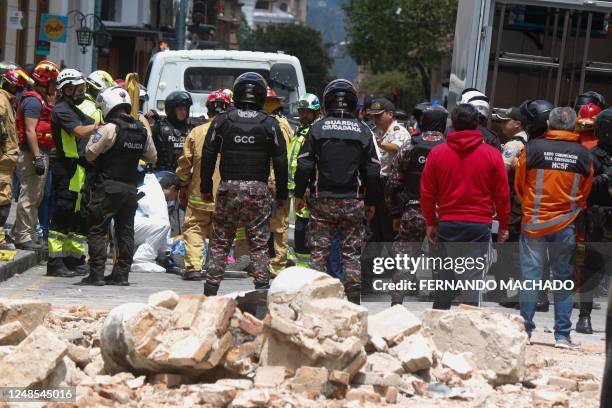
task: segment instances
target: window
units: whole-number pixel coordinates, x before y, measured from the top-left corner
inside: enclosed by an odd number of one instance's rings
[[[287,12],[288,8],[287,4],[286,3],[282,3],[280,6],[280,10],[284,12]]]
[[[118,9],[116,0],[102,0],[101,11],[101,19],[104,21],[118,21],[117,9]]]
[[[261,69],[257,70],[246,68],[242,69],[238,68],[199,67],[190,67],[185,70],[184,79],[184,87],[186,91],[197,93],[210,93],[218,89],[223,89],[227,88],[232,89],[234,81],[241,73],[252,71],[257,72],[267,79],[269,76],[269,71]]]
[[[264,10],[269,10],[270,2],[268,1],[257,1],[255,7],[255,9]]]

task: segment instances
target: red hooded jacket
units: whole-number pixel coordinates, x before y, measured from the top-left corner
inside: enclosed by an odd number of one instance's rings
[[[500,224],[500,230],[508,230],[510,205],[508,180],[502,157],[499,151],[483,142],[482,134],[476,129],[449,133],[446,142],[433,148],[427,159],[421,181],[420,203],[427,225],[431,226],[436,224],[436,207],[439,221],[458,221],[490,224],[495,213]]]

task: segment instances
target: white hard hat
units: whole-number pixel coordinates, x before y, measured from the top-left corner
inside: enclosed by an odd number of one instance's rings
[[[106,71],[100,70],[96,70],[90,74],[87,78],[87,83],[92,87],[98,91],[117,85],[117,84],[110,75]]]
[[[469,104],[475,107],[479,112],[482,116],[489,117],[490,111],[489,98],[483,93],[473,88],[466,88],[462,93],[459,98],[458,104]]]
[[[102,111],[104,118],[115,108],[121,105],[125,105],[131,109],[131,99],[127,91],[121,87],[117,86],[107,88],[100,92],[97,97],[96,102],[96,106]]]
[[[62,70],[56,78],[57,88],[61,90],[64,86],[69,85],[78,86],[76,85],[85,84],[85,79],[83,75],[80,71],[70,68]]]

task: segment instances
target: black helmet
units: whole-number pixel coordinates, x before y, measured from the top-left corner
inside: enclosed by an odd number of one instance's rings
[[[578,113],[581,107],[590,103],[592,103],[596,105],[603,110],[605,107],[605,98],[600,94],[594,91],[588,91],[581,94],[576,98],[574,108],[577,113]]]
[[[246,72],[238,77],[234,82],[233,91],[233,97],[236,107],[243,109],[261,110],[264,105],[267,93],[268,86],[264,78],[260,74],[253,72]]]
[[[167,118],[173,123],[178,122],[176,115],[176,108],[180,106],[185,106],[189,110],[193,103],[192,99],[189,93],[185,91],[173,91],[166,97],[165,102],[164,109],[166,113]]]
[[[421,126],[421,120],[423,112],[429,107],[432,106],[430,102],[421,102],[414,106],[413,111],[412,109],[412,114],[418,125]]]
[[[600,145],[604,145],[608,149],[612,148],[612,108],[608,108],[599,113],[596,118],[594,126],[594,133],[598,140]]]
[[[337,79],[330,82],[325,88],[323,95],[323,103],[326,114],[337,113],[344,115],[350,115],[354,116],[356,112],[358,101],[357,93],[353,84],[349,81],[345,79]]]
[[[431,105],[423,111],[420,119],[421,127],[420,131],[435,131],[443,133],[446,129],[446,125],[448,116],[448,111],[443,107],[439,105]]]
[[[544,100],[526,100],[520,106],[520,112],[523,119],[523,126],[530,138],[535,138],[539,137],[547,131],[547,123],[550,113],[554,106],[551,102]]]

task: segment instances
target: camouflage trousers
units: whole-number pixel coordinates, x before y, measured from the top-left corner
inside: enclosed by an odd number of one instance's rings
[[[269,221],[271,213],[271,201],[268,190],[267,183],[256,181],[222,181],[217,191],[213,221],[213,234],[209,252],[209,260],[206,281],[218,286],[223,277],[227,262],[227,258],[239,225],[244,225],[249,246],[251,261],[253,266],[256,283],[267,284],[269,280],[269,264],[268,241],[270,236]]]
[[[310,264],[311,268],[324,272],[330,256],[331,245],[335,228],[339,230],[341,238],[340,245],[340,252],[343,268],[349,285],[361,285],[361,272],[360,259],[365,239],[365,227],[364,223],[365,215],[364,204],[362,200],[354,199],[312,198],[309,201],[310,219],[308,227],[308,241],[311,254]]]
[[[426,223],[419,206],[410,206],[404,210],[400,222],[400,227],[395,239],[393,246],[393,252],[395,256],[400,255],[400,256],[417,257],[423,253],[422,248],[422,243],[426,235]],[[407,280],[416,280],[416,275],[415,271],[404,269],[394,269],[391,280],[395,283]],[[405,293],[402,291],[394,291],[392,294],[392,303],[402,303]]]

